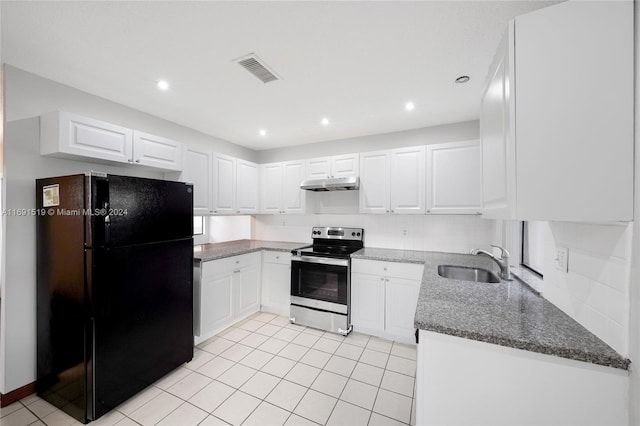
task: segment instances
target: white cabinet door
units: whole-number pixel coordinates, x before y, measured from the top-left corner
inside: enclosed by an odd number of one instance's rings
[[[180,171],[183,167],[183,160],[182,156],[183,152],[182,144],[172,140],[158,136],[135,130],[133,132],[133,155],[134,163],[167,170]]]
[[[426,168],[427,178],[427,196],[426,205],[427,213],[467,214],[476,214],[480,212],[481,204],[481,183],[482,179],[481,168],[480,145],[478,140],[429,145],[426,147],[427,155],[427,164]]]
[[[514,204],[515,200],[515,135],[513,126],[510,122],[514,119],[513,103],[512,97],[514,92],[513,70],[514,66],[513,22],[511,22],[501,41],[490,70],[490,78],[481,99],[480,112],[480,126],[482,169],[482,211],[483,217],[499,219],[513,219],[515,214]]]
[[[214,154],[213,159],[213,212],[219,214],[231,214],[235,213],[235,183],[236,159],[232,157],[220,154]]]
[[[289,311],[291,286],[291,276],[290,259],[291,255],[287,253],[264,251],[263,256],[262,283],[262,310],[277,313],[281,315],[289,315]]]
[[[351,300],[352,322],[355,331],[379,335],[384,332],[385,323],[384,319],[385,305],[385,278],[381,276],[357,273],[353,273],[351,287]]]
[[[411,339],[415,332],[414,319],[417,303],[420,286],[420,281],[409,280],[400,278],[391,277],[386,279],[385,304],[385,331],[393,335]]]
[[[390,155],[388,151],[379,151],[360,154],[360,174],[359,209],[360,213],[389,213],[389,206],[390,200],[389,196],[390,164]]]
[[[207,336],[228,325],[234,320],[233,292],[234,275],[233,271],[226,271],[226,272],[210,276],[203,276],[201,284],[200,331],[200,336]]]
[[[260,211],[263,213],[282,213],[283,181],[283,163],[271,163],[269,164],[262,164],[260,167]]]
[[[306,180],[317,179],[323,179],[328,178],[331,174],[331,157],[322,157],[320,158],[309,159],[305,161],[306,173]]]
[[[198,215],[207,214],[212,210],[211,197],[212,172],[211,169],[212,165],[211,152],[188,147],[185,149],[184,164],[183,181],[188,182],[193,184],[193,196],[194,214]]]
[[[260,263],[252,265],[235,270],[234,277],[234,289],[237,306],[235,317],[236,320],[247,316],[252,313],[257,312],[260,308]]]
[[[259,165],[245,160],[237,159],[236,164],[236,212],[242,214],[253,214],[258,212],[259,208]]]
[[[305,213],[305,191],[300,189],[300,184],[305,178],[304,161],[291,161],[283,163],[283,184],[282,211],[285,213],[296,213],[301,214]]]
[[[359,154],[349,154],[336,156],[331,157],[331,176],[334,178],[346,177],[359,176]]]
[[[422,146],[397,149],[390,152],[390,160],[390,209],[391,213],[414,214],[425,214],[425,147]]]
[[[123,127],[97,120],[62,111],[57,111],[40,116],[40,149],[41,155],[49,155],[66,158],[77,156],[123,163],[131,163],[133,150],[133,131]]]

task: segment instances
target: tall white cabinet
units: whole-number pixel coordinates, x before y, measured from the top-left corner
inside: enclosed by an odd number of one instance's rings
[[[300,189],[300,184],[305,178],[305,164],[304,160],[291,161],[265,164],[260,165],[260,213],[285,214],[302,214],[306,212],[306,192]]]
[[[510,24],[492,64],[481,102],[480,120],[481,126],[484,217],[502,219],[579,221],[628,221],[633,219],[633,5],[630,1],[610,2],[586,2],[570,1],[516,17]]]
[[[197,148],[187,147],[184,153],[184,170],[182,176],[182,181],[193,183],[193,194],[194,214],[199,215],[205,215],[210,213],[212,204],[212,152],[207,150],[202,150]]]

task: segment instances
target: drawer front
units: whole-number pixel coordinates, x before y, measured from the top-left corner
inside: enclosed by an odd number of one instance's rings
[[[254,252],[220,259],[211,261],[203,262],[202,267],[202,275],[203,277],[227,272],[250,265],[259,264],[261,260],[261,253],[259,252]]]
[[[268,263],[290,264],[291,253],[287,252],[276,251],[272,251],[264,250],[263,253],[263,262]]]
[[[422,264],[410,263],[390,262],[358,259],[352,259],[352,272],[373,275],[402,278],[413,280],[421,280],[423,275],[424,265]]]

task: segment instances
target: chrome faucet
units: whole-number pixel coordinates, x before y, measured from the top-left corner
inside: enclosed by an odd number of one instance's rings
[[[496,257],[491,253],[487,251],[479,249],[472,249],[469,254],[476,255],[485,255],[489,257],[498,264],[501,273],[500,274],[502,279],[508,281],[512,281],[513,279],[510,272],[510,261],[509,263],[510,256],[509,252],[505,249],[499,246],[495,245],[491,245],[491,246],[500,250],[501,254],[500,258]]]

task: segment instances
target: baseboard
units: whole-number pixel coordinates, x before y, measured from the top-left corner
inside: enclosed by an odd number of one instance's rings
[[[37,383],[33,382],[5,394],[0,394],[0,407],[5,407],[30,395],[36,392],[36,384]]]

